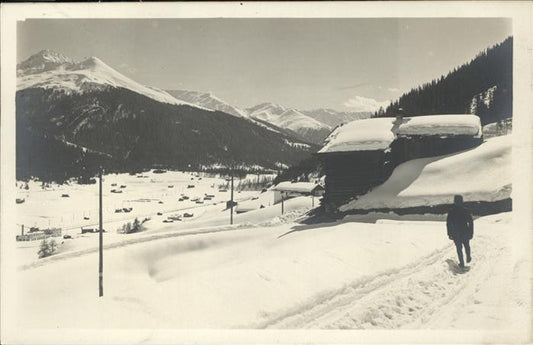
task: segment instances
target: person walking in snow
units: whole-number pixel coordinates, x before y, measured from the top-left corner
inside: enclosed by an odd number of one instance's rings
[[[454,195],[454,205],[447,215],[447,232],[449,239],[454,241],[457,251],[459,262],[459,267],[464,269],[464,262],[462,248],[464,245],[467,263],[471,262],[471,257],[469,241],[473,238],[473,230],[474,226],[472,217],[468,210],[463,205],[463,199],[461,195]]]

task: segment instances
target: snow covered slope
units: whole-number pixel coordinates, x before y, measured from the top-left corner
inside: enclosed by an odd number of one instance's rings
[[[355,209],[399,208],[445,204],[451,204],[455,194],[461,194],[466,201],[498,201],[510,197],[512,180],[511,161],[512,137],[508,135],[490,139],[474,149],[443,156],[418,159],[406,162],[396,167],[389,179],[382,184],[363,196],[340,207],[341,212]]]
[[[176,99],[166,92],[159,89],[145,86],[123,75],[112,68],[96,57],[92,57],[80,62],[75,62],[61,54],[55,53],[49,50],[43,50],[17,65],[17,90],[21,90],[31,88],[58,89],[67,93],[83,93],[87,91],[109,87],[118,88],[125,88],[158,101],[165,103],[180,105],[184,104],[189,106],[198,107],[190,103]]]
[[[35,329],[46,328],[61,331],[70,328],[101,328],[143,327],[152,329],[177,328],[285,328],[360,329],[454,329],[503,330],[522,326],[530,320],[529,287],[527,258],[512,249],[510,214],[476,220],[477,232],[470,272],[463,274],[456,269],[455,249],[446,236],[444,222],[424,221],[379,221],[374,224],[344,221],[332,224],[307,226],[295,223],[243,228],[209,233],[201,232],[125,242],[112,248],[106,248],[104,267],[106,273],[104,297],[98,298],[94,288],[94,272],[86,269],[97,262],[97,252],[83,252],[51,260],[42,259],[39,265],[25,267],[14,275],[14,283],[18,290],[8,301],[22,335],[31,336]]]
[[[222,100],[211,93],[208,93],[196,91],[180,90],[167,90],[168,93],[177,99],[200,106],[208,109],[220,111],[236,116],[241,117],[247,117],[247,112]]]

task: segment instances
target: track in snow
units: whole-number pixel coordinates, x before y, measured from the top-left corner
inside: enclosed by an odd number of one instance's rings
[[[475,238],[472,244],[473,261],[468,272],[460,272],[456,267],[457,260],[455,247],[452,243],[415,263],[360,280],[341,289],[311,300],[307,303],[268,321],[256,326],[260,328],[318,328],[327,329],[418,328],[422,325],[431,327],[431,320],[440,317],[441,307],[453,305],[455,300],[475,293],[490,276],[492,264],[498,254],[497,249],[486,236],[480,235]],[[475,248],[481,248],[478,253]],[[472,304],[477,302],[472,298]]]

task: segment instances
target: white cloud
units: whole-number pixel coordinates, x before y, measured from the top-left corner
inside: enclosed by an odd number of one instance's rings
[[[380,102],[372,98],[368,98],[360,96],[355,96],[343,103],[344,107],[351,108],[355,111],[362,112],[370,112],[377,111],[381,107],[385,108],[389,105],[390,101],[386,101]]]
[[[397,88],[388,88],[388,91],[393,92],[398,92],[401,91]]]

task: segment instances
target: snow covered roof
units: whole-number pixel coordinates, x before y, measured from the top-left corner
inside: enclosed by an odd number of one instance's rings
[[[323,189],[321,185],[310,182],[282,182],[272,188],[272,190],[279,191],[289,192],[306,193],[310,193],[314,191],[317,187]]]
[[[414,135],[469,135],[480,137],[482,132],[480,118],[476,115],[467,114],[461,115],[452,114],[450,115],[431,115],[402,118],[400,123],[396,123],[396,118],[377,118],[360,120],[356,120],[335,129],[325,140],[325,146],[317,153],[345,152],[356,151],[385,150],[395,140],[397,136]]]
[[[376,150],[382,150],[387,148],[395,138],[392,128],[395,118],[377,118],[371,119],[356,120],[336,128],[325,140],[326,144],[318,153],[341,152]]]
[[[435,115],[411,117],[403,119],[396,132],[397,135],[464,135],[481,136],[481,125],[480,118],[476,115],[466,114],[464,115],[450,114],[448,115]]]

